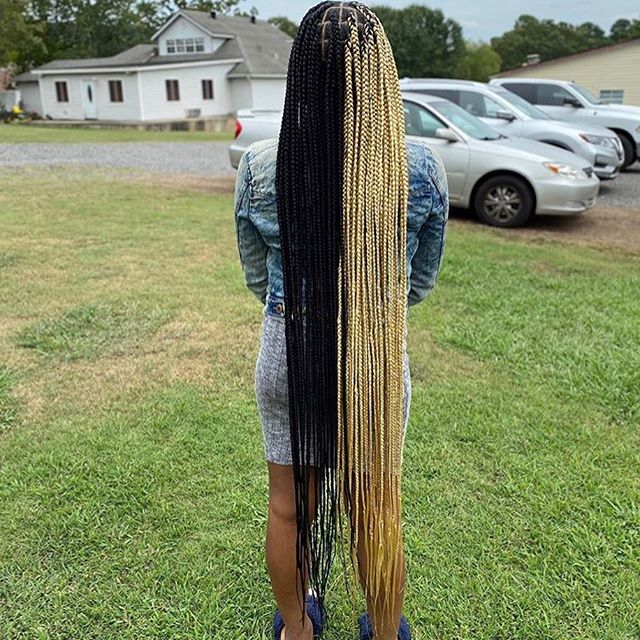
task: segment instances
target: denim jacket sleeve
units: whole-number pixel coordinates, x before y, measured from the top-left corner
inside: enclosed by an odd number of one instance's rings
[[[426,165],[425,169],[432,186],[431,205],[428,209],[426,218],[418,231],[418,245],[411,263],[410,289],[408,299],[408,306],[414,305],[424,300],[434,287],[441,267],[443,257],[449,208],[448,188],[446,174],[441,159],[427,148],[423,146]]]
[[[251,290],[262,303],[266,302],[268,279],[267,262],[268,247],[251,219],[251,209],[253,205],[252,178],[249,157],[249,152],[245,152],[239,164],[236,181],[235,196],[235,219],[238,251],[247,287]]]

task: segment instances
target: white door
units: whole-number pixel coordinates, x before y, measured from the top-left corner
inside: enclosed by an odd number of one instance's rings
[[[85,119],[97,119],[97,111],[95,99],[95,93],[94,82],[91,80],[82,80],[82,94],[84,113]]]

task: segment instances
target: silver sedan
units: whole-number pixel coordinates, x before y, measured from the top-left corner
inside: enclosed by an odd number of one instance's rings
[[[490,85],[471,81],[438,79],[410,80],[401,80],[401,86],[405,91],[433,95],[450,100],[484,122],[508,136],[530,139],[560,147],[582,156],[588,163],[594,165],[595,174],[602,179],[614,179],[618,175],[624,159],[622,146],[616,135],[606,128],[586,123],[575,124],[554,120],[543,111],[515,94],[498,85]]]
[[[504,136],[457,105],[438,97],[403,92],[407,135],[421,138],[442,157],[447,174],[451,204],[463,208],[472,208],[482,221],[493,226],[512,227],[524,225],[535,214],[564,215],[581,213],[595,204],[600,183],[591,166],[581,157],[567,151],[534,141]]]

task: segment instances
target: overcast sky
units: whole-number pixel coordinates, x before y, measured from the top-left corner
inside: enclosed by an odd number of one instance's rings
[[[548,18],[577,24],[588,21],[594,22],[607,31],[613,22],[622,17],[631,18],[640,18],[640,3],[636,0],[444,0],[436,0],[432,2],[425,2],[430,8],[440,8],[447,16],[455,19],[463,26],[465,38],[475,40],[487,40],[510,29],[518,16],[525,13],[541,18]],[[244,0],[241,6],[246,10],[254,6],[258,9],[261,18],[268,18],[277,15],[285,15],[296,21],[300,20],[308,8],[317,3],[313,0]],[[369,4],[384,4],[388,6],[402,7],[413,3],[408,0],[388,0],[381,2],[365,2]]]

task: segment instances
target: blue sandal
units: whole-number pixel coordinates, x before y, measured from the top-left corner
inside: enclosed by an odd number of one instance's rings
[[[360,640],[373,640],[373,631],[368,613],[360,615],[359,623]],[[398,634],[398,640],[411,640],[411,633],[408,622],[405,616],[401,616]]]
[[[306,611],[312,623],[314,638],[321,638],[324,628],[324,621],[320,609],[319,603],[316,597],[310,593],[306,599]],[[273,624],[274,640],[281,640],[281,635],[285,625],[281,614],[279,610],[276,610]]]

